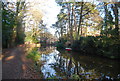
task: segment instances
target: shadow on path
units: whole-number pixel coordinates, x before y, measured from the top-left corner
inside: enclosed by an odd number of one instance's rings
[[[37,72],[35,70],[33,66],[33,64],[32,60],[26,58],[25,49],[24,45],[20,46],[19,46],[15,48],[5,49],[4,48],[3,52],[2,56],[3,54],[2,63],[2,79],[40,79],[40,77],[39,77]]]

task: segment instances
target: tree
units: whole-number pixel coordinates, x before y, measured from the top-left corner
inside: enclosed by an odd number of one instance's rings
[[[19,44],[24,43],[25,33],[24,35],[23,21],[24,15],[26,11],[26,2],[23,0],[17,0],[16,5],[16,36],[15,40],[16,44]]]
[[[93,18],[91,19],[89,18],[94,17],[94,15],[98,16],[99,19],[99,16],[98,11],[99,10],[95,9],[95,5],[91,3],[85,2],[77,2],[73,1],[75,2],[61,2],[59,3],[62,8],[61,10],[63,11],[62,13],[66,14],[66,17],[61,19],[65,21],[65,20],[68,21],[64,24],[66,24],[65,28],[69,31],[67,33],[71,40],[73,40],[73,36],[75,36],[76,33],[76,37],[74,37],[74,38],[79,39],[80,34],[82,37],[83,33],[83,25],[84,27],[86,23],[86,19],[92,21],[96,22]],[[63,23],[62,24],[63,26]]]
[[[118,5],[120,5],[120,3],[118,4],[114,3],[113,5],[112,3],[112,7],[115,18],[115,31],[118,38],[119,34],[119,22],[118,15],[119,11],[118,13],[118,7],[119,9]]]
[[[16,16],[15,11],[11,10],[8,6],[10,4],[14,5],[14,2],[13,4],[8,2],[7,3],[3,2],[2,3],[2,43],[3,49],[5,47],[9,47],[13,46],[14,42],[13,40],[15,39],[15,34],[14,36],[15,29],[14,28],[16,27],[15,18],[15,14]]]

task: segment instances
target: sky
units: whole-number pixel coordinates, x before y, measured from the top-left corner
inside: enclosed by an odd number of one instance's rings
[[[57,20],[57,15],[59,14],[61,7],[57,5],[58,4],[54,1],[56,0],[26,0],[29,2],[34,2],[35,3],[34,8],[36,8],[38,10],[42,11],[43,17],[42,19],[44,24],[46,24],[46,27],[49,29],[47,30],[51,32],[49,33],[52,33],[54,36],[55,32],[55,29],[51,28],[52,24],[54,24]]]
[[[43,15],[43,18],[42,18],[44,25],[45,23],[47,27],[50,32],[50,33],[55,34],[55,29],[51,28],[52,24],[54,24],[57,20],[57,15],[59,14],[61,7],[59,6],[58,5],[55,1],[56,0],[26,0],[26,2],[32,2],[33,3],[34,1],[35,5],[33,5],[35,9],[36,8],[38,10],[42,11]],[[90,1],[97,1],[95,0],[88,0]],[[11,1],[17,1],[15,0],[8,0]],[[87,1],[87,0],[83,0],[86,1]],[[74,0],[70,0],[72,1]],[[79,1],[81,0],[77,0]],[[96,2],[95,4],[97,4]]]
[[[42,19],[44,24],[46,24],[46,27],[49,29],[47,30],[51,32],[49,33],[55,34],[55,29],[51,28],[52,24],[54,24],[57,20],[57,15],[59,14],[61,7],[59,6],[58,5],[55,1],[56,0],[24,0],[27,2],[36,3],[32,6],[36,9],[42,11],[43,17]],[[11,2],[15,2],[18,0],[6,0]]]
[[[53,35],[55,33],[55,31],[52,27],[51,29],[52,24],[54,24],[57,20],[57,15],[59,14],[61,7],[57,5],[58,4],[54,1],[56,0],[46,0],[46,2],[45,3],[41,3],[43,4],[39,6],[42,6],[40,7],[43,12],[43,16],[42,20],[43,18],[43,23],[47,25],[47,27]]]

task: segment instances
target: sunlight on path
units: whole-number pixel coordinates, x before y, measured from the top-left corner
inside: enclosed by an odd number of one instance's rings
[[[30,59],[26,59],[25,50],[25,48],[20,45],[19,47],[10,49],[11,50],[6,49],[5,51],[8,51],[4,53],[4,57],[2,58],[3,60],[3,67],[2,65],[3,70],[3,74],[2,78],[5,79],[34,79],[32,78],[37,79],[41,77],[37,77],[39,76],[35,73],[35,71],[32,66],[33,63],[32,62]]]
[[[16,56],[10,56],[5,59],[7,61],[12,59]]]

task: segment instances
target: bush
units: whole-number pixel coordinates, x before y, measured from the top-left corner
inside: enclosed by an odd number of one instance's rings
[[[96,38],[92,37],[80,37],[80,39],[75,41],[74,42],[72,46],[73,50],[78,51],[80,51],[91,54],[95,52],[94,50],[96,49],[95,43],[94,40]]]
[[[58,43],[55,45],[57,48],[64,49],[65,47],[66,46],[62,43]]]
[[[101,40],[97,40],[96,43],[97,50],[97,54],[110,58],[120,58],[120,54],[118,53],[120,53],[119,48],[120,50],[120,40],[117,40],[110,37],[102,36],[103,37],[99,38]]]
[[[120,51],[120,39],[116,39],[112,37],[102,36],[92,37],[94,36],[90,36],[86,37],[80,37],[80,38],[79,40],[75,40],[72,45],[73,52],[74,51],[76,51],[81,52],[87,54],[91,54],[100,55],[110,58],[114,59],[115,58],[120,58],[120,53],[119,55]],[[58,41],[56,47],[61,48],[65,48],[65,44],[66,40],[62,39],[60,39],[59,43]]]
[[[57,41],[55,46],[58,48],[63,49],[65,48],[65,43],[68,41],[63,38],[60,38],[58,42]]]
[[[97,52],[95,51],[96,49],[94,38],[95,37],[87,37],[83,39],[83,43],[82,43],[81,47],[84,47],[81,49],[85,50],[85,52],[89,54],[93,54]]]
[[[39,60],[41,56],[40,57],[40,53],[39,53],[37,48],[35,48],[29,52],[27,56],[27,58],[31,58],[34,62],[35,60],[35,62]]]
[[[25,39],[25,43],[26,41],[30,42],[31,40],[32,43],[36,43],[41,42],[35,37],[27,36]]]

